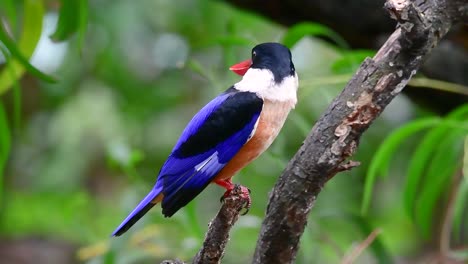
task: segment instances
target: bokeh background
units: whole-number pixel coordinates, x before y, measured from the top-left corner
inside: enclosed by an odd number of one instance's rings
[[[295,65],[300,78],[299,101],[278,138],[267,152],[233,179],[252,189],[253,205],[248,215],[241,217],[231,233],[223,263],[250,263],[271,188],[314,124],[320,114],[340,91],[365,57],[372,56],[396,25],[382,9],[383,1],[362,1],[362,10],[345,7],[356,16],[343,16],[343,1],[329,1],[324,8],[311,5],[310,1],[282,1],[275,1],[143,0],[139,1],[121,0],[60,1],[56,0],[3,0],[0,4],[1,34],[0,79],[0,263],[158,263],[162,260],[178,258],[189,262],[201,246],[208,223],[220,207],[219,198],[224,192],[222,188],[210,186],[195,200],[171,218],[165,219],[157,206],[122,237],[111,239],[110,234],[154,184],[158,171],[187,122],[209,100],[240,79],[227,69],[233,64],[248,58],[252,47],[261,42],[282,42],[291,48]],[[468,152],[468,81],[467,28],[460,26],[453,30],[406,89],[407,93],[398,96],[365,134],[354,158],[363,164],[352,171],[340,174],[327,183],[312,211],[303,237],[297,263],[339,263],[362,246],[357,263],[462,263],[468,259],[468,160],[463,152]],[[371,234],[377,236],[367,248],[361,243]]]

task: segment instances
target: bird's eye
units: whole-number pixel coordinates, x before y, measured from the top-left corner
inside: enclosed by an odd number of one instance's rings
[[[252,53],[252,58],[255,58],[256,56],[256,52],[254,50]]]

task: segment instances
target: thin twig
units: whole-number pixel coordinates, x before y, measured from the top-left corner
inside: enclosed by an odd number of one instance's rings
[[[369,247],[370,245],[374,240],[382,231],[379,227],[369,234],[367,238],[355,247],[354,248],[349,254],[345,255],[341,263],[342,264],[350,264],[354,262],[362,253],[365,249]]]
[[[463,95],[468,95],[468,87],[466,86],[450,82],[438,80],[433,79],[424,77],[413,78],[409,83],[410,87],[420,88],[428,88],[445,92],[453,93]]]

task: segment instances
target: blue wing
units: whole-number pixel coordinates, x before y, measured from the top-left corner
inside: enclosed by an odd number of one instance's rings
[[[209,103],[195,115],[181,135],[171,154],[161,169],[155,188],[161,188],[164,195],[162,202],[163,214],[167,217],[171,216],[195,197],[208,185],[219,172],[235,155],[248,140],[253,131],[263,106],[263,100],[253,93],[247,92],[240,92],[232,88],[217,97]]]
[[[235,155],[251,136],[263,106],[263,100],[257,97],[254,93],[240,92],[231,88],[224,93],[217,97],[209,103],[195,115],[186,128],[160,171],[157,183],[150,192],[124,220],[114,232],[112,236],[119,236],[123,234],[151,209],[159,200],[160,194],[165,194],[162,201],[163,215],[170,216],[188,203],[204,189],[219,172]]]

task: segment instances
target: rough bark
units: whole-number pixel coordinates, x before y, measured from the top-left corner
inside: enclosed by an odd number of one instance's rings
[[[338,172],[351,168],[357,164],[347,160],[355,151],[364,132],[396,95],[398,95],[418,69],[425,58],[455,22],[468,20],[468,2],[464,0],[388,0],[385,5],[392,18],[398,21],[398,27],[373,58],[367,58],[342,92],[331,104],[315,125],[302,146],[290,162],[272,191],[252,263],[291,263],[295,260],[300,238],[307,222],[307,217],[325,183]]]
[[[225,198],[222,206],[215,218],[210,222],[208,230],[205,237],[205,240],[202,247],[192,261],[193,264],[215,264],[220,262],[224,254],[224,250],[229,238],[229,233],[232,227],[238,219],[240,213],[245,206],[247,201],[243,196],[240,185],[236,185],[234,189],[230,192],[229,196]]]
[[[223,204],[215,217],[209,224],[208,230],[205,236],[205,240],[201,248],[192,261],[193,264],[213,264],[220,263],[224,253],[225,247],[229,239],[229,232],[239,217],[240,213],[245,207],[247,201],[242,192],[240,185],[236,185],[234,189],[230,192],[228,196],[223,199]],[[160,264],[183,264],[186,263],[177,259],[175,260],[165,260]]]

